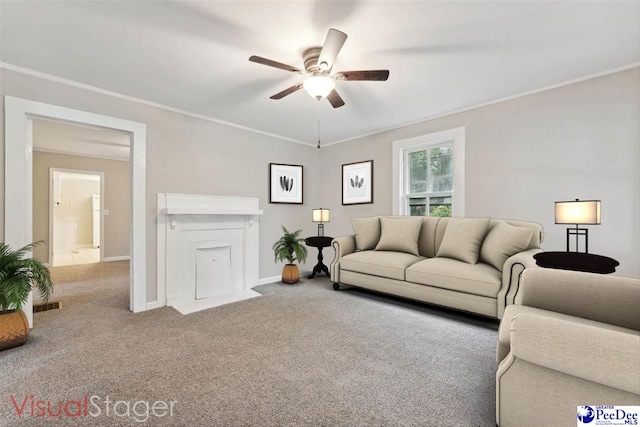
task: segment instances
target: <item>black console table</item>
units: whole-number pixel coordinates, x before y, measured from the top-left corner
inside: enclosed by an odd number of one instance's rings
[[[604,256],[593,254],[574,252],[559,252],[543,252],[533,255],[537,265],[541,267],[570,270],[602,274],[613,273],[620,263],[614,259]]]
[[[323,260],[322,249],[330,246],[333,239],[333,237],[325,236],[313,236],[305,239],[305,245],[318,248],[318,262],[314,268],[312,272],[308,277],[310,279],[314,278],[316,274],[323,272],[328,276],[330,276],[328,267],[322,263]]]

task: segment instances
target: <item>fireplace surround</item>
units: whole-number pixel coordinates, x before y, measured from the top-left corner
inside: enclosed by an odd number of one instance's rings
[[[259,216],[263,214],[257,198],[232,197],[163,193],[158,193],[157,239],[158,259],[158,290],[166,289],[166,304],[185,314],[259,296],[252,288],[258,284]]]

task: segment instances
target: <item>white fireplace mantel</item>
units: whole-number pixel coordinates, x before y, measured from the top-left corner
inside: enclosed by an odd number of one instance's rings
[[[258,284],[258,264],[259,216],[263,214],[257,198],[159,193],[157,206],[158,284],[159,299],[163,292],[165,304],[173,307],[184,314],[261,295],[250,289]]]
[[[175,215],[240,215],[247,216],[262,215],[264,210],[256,209],[248,209],[244,208],[234,209],[206,208],[180,207],[173,206],[161,210],[159,213],[170,217],[170,225],[171,229],[175,229],[176,223]],[[219,203],[221,201],[217,200],[215,202]]]
[[[161,214],[172,215],[241,215],[262,215],[264,210],[254,209],[213,209],[185,208],[174,207],[170,208],[162,209]]]

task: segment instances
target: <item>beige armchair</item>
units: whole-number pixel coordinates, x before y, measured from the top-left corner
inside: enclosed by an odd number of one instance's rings
[[[496,422],[499,427],[519,426],[563,426],[576,425],[578,405],[640,405],[640,280],[636,279],[560,270],[537,268],[524,270],[520,290],[520,304],[507,306],[499,328],[497,351],[498,370],[496,376]]]

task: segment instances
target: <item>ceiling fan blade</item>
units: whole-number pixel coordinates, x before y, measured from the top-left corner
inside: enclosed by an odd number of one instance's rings
[[[322,71],[329,72],[332,68],[338,54],[347,39],[347,35],[341,31],[331,28],[328,32],[317,62],[318,65]]]
[[[281,69],[299,74],[303,74],[303,70],[297,68],[292,66],[268,59],[254,55],[249,58],[249,61]]]
[[[335,75],[336,79],[340,80],[353,81],[386,81],[389,76],[389,70],[368,70],[364,71],[347,71],[339,72]]]
[[[286,96],[290,94],[295,92],[301,88],[302,88],[302,83],[299,83],[286,89],[270,97],[270,99],[272,99],[276,100],[281,99]]]
[[[329,94],[327,97],[328,100],[333,107],[334,108],[338,108],[346,104],[345,103],[344,101],[340,96],[334,88]]]

